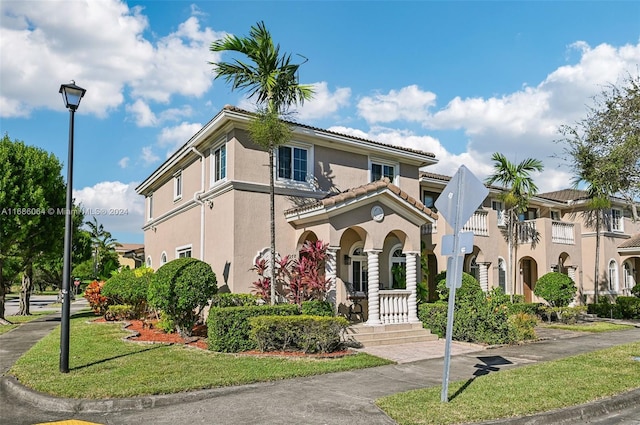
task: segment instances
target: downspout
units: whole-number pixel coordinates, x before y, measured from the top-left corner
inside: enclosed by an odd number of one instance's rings
[[[200,157],[201,165],[201,186],[200,190],[195,192],[193,196],[193,200],[200,205],[200,260],[204,262],[204,235],[205,213],[204,203],[199,197],[204,193],[205,183],[205,156],[199,151],[194,147],[190,149]]]

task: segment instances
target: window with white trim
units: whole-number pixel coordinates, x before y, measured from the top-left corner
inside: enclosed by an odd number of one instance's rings
[[[610,231],[617,232],[624,232],[623,219],[623,215],[622,210],[612,208],[610,214]]]
[[[498,261],[498,285],[506,294],[506,273],[507,273],[505,260],[499,256]]]
[[[306,183],[312,176],[312,166],[313,164],[310,147],[299,145],[278,146],[276,161],[276,176],[278,180],[284,181],[299,182]]]
[[[176,258],[191,258],[192,256],[192,247],[193,246],[190,245],[176,248]]]
[[[430,208],[432,211],[437,212],[437,208],[435,206],[435,202],[437,199],[439,195],[439,193],[427,191],[423,191],[423,205],[426,207]]]
[[[399,171],[399,164],[382,160],[372,158],[369,160],[370,164],[369,166],[370,180],[372,182],[377,181],[385,177],[389,179],[392,183],[396,184]]]
[[[614,292],[618,292],[618,267],[616,261],[612,259],[609,263],[608,270],[608,277],[609,291]]]
[[[182,198],[183,181],[182,176],[182,171],[178,171],[174,176],[173,183],[174,181],[174,201]]]
[[[146,266],[148,267],[152,267],[152,260],[151,256],[148,256],[146,260]]]
[[[504,226],[505,224],[505,214],[504,205],[502,201],[498,200],[492,200],[491,203],[492,209],[496,211],[497,215],[497,225],[500,226]]]
[[[167,263],[167,256],[166,252],[163,251],[161,255],[161,257],[160,261],[161,265],[163,265]]]
[[[560,211],[556,210],[550,210],[550,215],[552,220],[557,221],[561,221],[561,216]]]
[[[357,244],[351,249],[350,260],[352,290],[355,292],[368,292],[368,259],[366,253],[364,252],[362,244]]]
[[[406,255],[402,251],[402,245],[395,245],[391,251],[391,254],[389,258],[389,274],[390,272],[389,282],[391,282],[390,289],[406,289]]]
[[[215,147],[211,149],[211,185],[226,179],[226,172],[227,168],[226,159],[226,145],[224,142],[222,145]]]

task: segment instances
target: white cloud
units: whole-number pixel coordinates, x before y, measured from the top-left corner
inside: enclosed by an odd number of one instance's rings
[[[176,31],[153,42],[144,38],[144,31],[148,30],[149,24],[140,7],[129,8],[125,2],[113,0],[83,2],[77,1],[49,0],[36,3],[25,1],[0,2],[0,83],[2,90],[0,97],[0,113],[2,117],[27,116],[34,108],[64,109],[58,91],[60,84],[74,79],[78,85],[87,89],[81,112],[95,114],[102,117],[123,103],[125,86],[130,86],[133,98],[165,102],[173,95],[202,96],[211,86],[213,77],[207,59],[215,60],[218,56],[208,52],[208,44],[223,35],[208,28],[200,28],[198,20],[194,15],[181,24]],[[82,19],[67,19],[71,15]]]
[[[336,113],[340,108],[348,106],[351,93],[351,88],[337,88],[333,93],[329,90],[327,82],[324,81],[313,84],[315,92],[313,98],[297,109],[297,113],[296,118],[303,120],[311,120],[326,117]]]
[[[142,148],[140,157],[144,165],[147,166],[151,165],[156,162],[160,159],[153,151],[152,147],[150,146],[146,146]]]
[[[359,114],[368,122],[373,123],[383,123],[401,120],[412,121],[422,121],[428,113],[428,108],[435,105],[436,95],[428,91],[423,91],[416,85],[411,85],[397,90],[390,90],[388,94],[377,94],[373,96],[364,97],[359,101],[357,106]]]
[[[128,165],[130,161],[130,158],[128,157],[123,157],[118,163],[121,168],[127,168]]]
[[[158,138],[158,144],[160,147],[167,148],[166,155],[167,158],[190,139],[194,135],[202,128],[202,124],[198,123],[191,123],[183,122],[177,126],[163,128]]]
[[[158,121],[155,115],[147,103],[141,99],[137,99],[132,105],[126,105],[126,111],[133,116],[137,126],[140,127],[151,127],[156,125]]]
[[[119,233],[140,233],[144,220],[144,198],[134,192],[138,182],[123,183],[118,181],[104,181],[88,187],[72,191],[77,203],[80,203],[85,214],[85,221],[91,220],[91,216],[95,216],[99,223],[103,224],[105,229],[115,235]]]

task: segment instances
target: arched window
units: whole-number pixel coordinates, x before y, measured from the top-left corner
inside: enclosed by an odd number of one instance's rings
[[[625,294],[629,294],[631,289],[636,285],[633,266],[630,262],[624,262],[624,286],[623,291],[624,289]]]
[[[479,267],[477,263],[477,257],[474,255],[471,259],[469,263],[469,274],[470,274],[480,283]]]
[[[617,292],[618,290],[618,283],[619,285],[618,276],[618,269],[617,264],[614,260],[610,260],[608,269],[609,283],[609,291],[613,292]]]
[[[504,259],[499,257],[498,262],[498,285],[506,294],[506,263]]]
[[[354,292],[368,292],[368,262],[366,253],[364,252],[362,243],[358,243],[353,246],[350,253],[351,264],[350,267],[350,273],[352,288]]]
[[[162,252],[161,257],[161,265],[163,265],[167,263],[167,256],[166,252]]]
[[[148,267],[152,267],[152,260],[151,256],[148,256],[146,260],[146,266]]]
[[[406,255],[402,253],[402,246],[399,244],[392,248],[389,260],[389,274],[390,272],[389,280],[392,289],[406,289]]]

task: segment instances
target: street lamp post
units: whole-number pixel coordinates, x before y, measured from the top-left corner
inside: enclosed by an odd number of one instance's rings
[[[73,163],[74,125],[74,115],[86,90],[77,86],[73,80],[68,84],[64,84],[60,86],[59,94],[61,92],[66,107],[70,112],[69,139],[67,170],[67,184],[65,218],[64,254],[62,292],[61,332],[60,349],[60,372],[65,373],[69,373],[69,338],[70,316],[70,285],[71,263],[72,237],[72,197]]]

